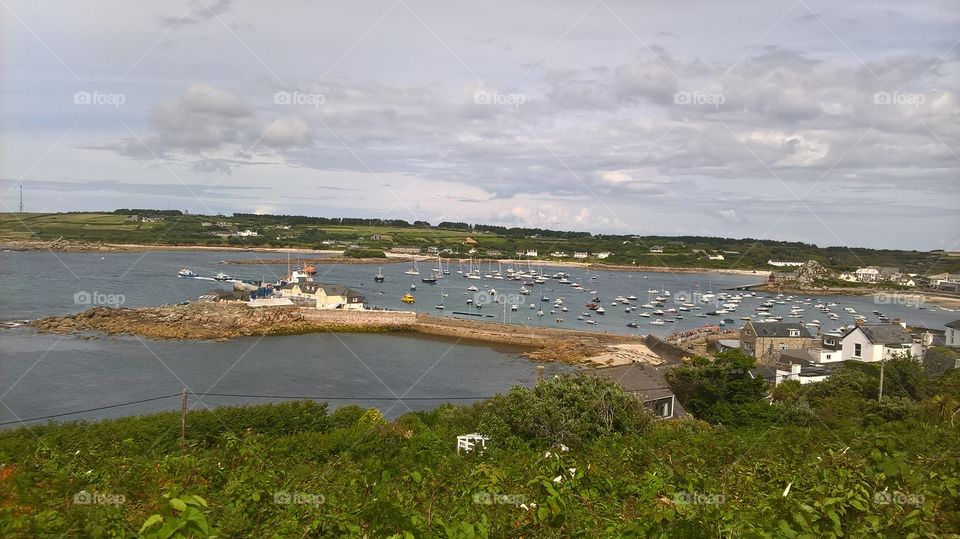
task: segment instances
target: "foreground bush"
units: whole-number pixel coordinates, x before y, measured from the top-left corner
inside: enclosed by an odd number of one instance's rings
[[[302,537],[598,537],[641,536],[670,537],[921,537],[960,532],[960,437],[948,409],[956,378],[924,383],[926,398],[918,408],[898,399],[876,406],[860,400],[844,411],[857,426],[827,428],[819,411],[823,402],[793,395],[791,413],[808,420],[802,426],[782,421],[765,430],[716,426],[695,419],[657,423],[613,383],[585,377],[561,377],[472,406],[444,406],[386,421],[375,411],[346,406],[329,414],[325,405],[303,403],[227,408],[189,415],[186,446],[179,448],[179,415],[164,414],[87,424],[66,424],[0,432],[0,537]],[[478,430],[492,436],[487,451],[458,455],[454,436]]]

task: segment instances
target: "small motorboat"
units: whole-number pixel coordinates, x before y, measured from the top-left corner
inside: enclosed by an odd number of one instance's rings
[[[184,278],[193,278],[198,277],[196,273],[186,268],[182,268],[178,273],[178,276]]]
[[[401,299],[401,301],[408,304],[412,304],[415,302],[415,298],[412,294],[408,293],[406,293]]]
[[[214,277],[215,280],[220,281],[226,281],[231,279],[231,277],[227,274],[222,272],[218,272]]]

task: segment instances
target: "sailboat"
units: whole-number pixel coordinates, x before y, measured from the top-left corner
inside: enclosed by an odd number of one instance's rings
[[[420,274],[417,263],[416,258],[414,258],[412,265],[412,267],[404,272],[405,274],[410,275],[418,275]]]
[[[385,281],[385,277],[382,272],[382,267],[378,268],[378,272],[375,276],[375,282],[381,283]]]
[[[435,304],[435,309],[440,310],[444,310],[445,308],[444,304],[443,303],[443,298],[446,294],[443,291],[443,289],[441,289],[441,296],[440,303],[436,305]]]

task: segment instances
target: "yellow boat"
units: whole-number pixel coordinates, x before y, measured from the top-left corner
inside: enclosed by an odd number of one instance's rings
[[[415,298],[412,294],[408,293],[402,297],[401,301],[405,303],[411,304],[415,302]]]

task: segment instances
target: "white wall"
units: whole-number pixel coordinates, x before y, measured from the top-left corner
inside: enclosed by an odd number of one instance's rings
[[[882,347],[872,345],[863,332],[858,328],[844,338],[842,344],[842,356],[843,360],[848,360],[852,359],[867,362],[878,362],[883,359],[882,354],[883,352]],[[856,343],[861,345],[861,356],[855,356]]]
[[[955,329],[951,328],[946,328],[945,341],[946,346],[954,346],[952,347],[960,346],[960,330]]]

